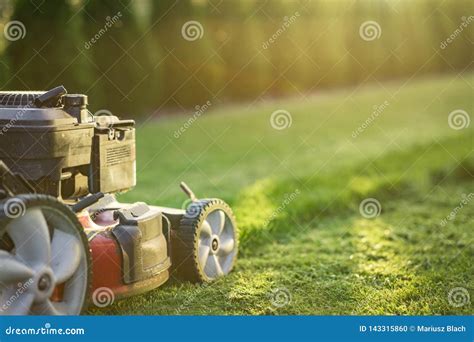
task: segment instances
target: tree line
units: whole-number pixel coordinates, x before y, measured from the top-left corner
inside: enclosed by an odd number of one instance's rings
[[[381,1],[265,0],[220,1],[164,0],[103,0],[99,1],[73,0],[44,1],[10,0],[0,7],[0,19],[4,29],[4,39],[0,46],[0,89],[44,90],[62,84],[72,93],[87,93],[92,110],[107,109],[117,114],[137,117],[151,113],[193,108],[209,101],[214,104],[311,93],[326,88],[441,72],[459,72],[471,66],[473,30],[468,27],[471,23],[472,3],[468,1],[423,0],[402,2]],[[21,38],[8,39],[5,26],[20,21],[25,31]]]

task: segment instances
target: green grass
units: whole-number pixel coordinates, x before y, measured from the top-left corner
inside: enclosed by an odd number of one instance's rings
[[[189,117],[183,117],[149,121],[138,128],[138,186],[134,191],[120,196],[122,200],[181,207],[185,199],[178,187],[178,182],[185,179],[200,197],[221,197],[233,205],[241,233],[241,251],[237,266],[232,274],[212,285],[195,285],[171,279],[169,283],[144,295],[121,301],[105,309],[90,311],[95,314],[385,314],[473,314],[472,303],[457,307],[449,303],[448,294],[451,289],[461,287],[473,294],[473,255],[474,199],[462,205],[463,198],[474,192],[474,136],[472,127],[460,130],[450,129],[447,119],[450,112],[458,108],[473,114],[472,90],[474,74],[459,75],[355,88],[298,99],[239,107],[221,108],[203,115],[177,140],[173,134]],[[280,131],[272,128],[269,121],[271,112],[283,108],[292,114],[292,126]],[[359,203],[366,198],[376,198],[383,208],[378,218],[365,219],[359,212]],[[381,105],[386,100],[390,105],[355,139],[350,134],[371,115],[374,105]],[[291,302],[277,307],[271,302],[291,298]],[[454,211],[457,215],[443,224],[443,220]]]

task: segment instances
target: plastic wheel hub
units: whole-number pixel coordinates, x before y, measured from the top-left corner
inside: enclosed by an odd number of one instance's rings
[[[219,248],[219,240],[218,236],[215,236],[212,240],[211,246],[211,250],[213,253],[217,253]]]
[[[51,288],[53,283],[51,277],[47,274],[45,274],[40,277],[40,278],[37,285],[39,291],[45,292]]]

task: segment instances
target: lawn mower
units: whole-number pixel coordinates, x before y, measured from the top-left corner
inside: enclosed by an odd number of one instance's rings
[[[210,282],[229,273],[235,264],[238,246],[238,236],[235,218],[229,206],[220,199],[198,199],[185,183],[180,184],[187,197],[188,205],[178,209],[148,205],[142,202],[130,204],[118,203],[116,194],[132,189],[136,183],[135,124],[133,120],[122,120],[110,113],[95,116],[87,109],[88,99],[86,95],[68,94],[65,88],[61,86],[45,92],[0,92],[0,217],[0,315],[77,315],[83,313],[91,302],[99,307],[101,291],[115,299],[136,295],[157,288],[173,276],[190,282]]]

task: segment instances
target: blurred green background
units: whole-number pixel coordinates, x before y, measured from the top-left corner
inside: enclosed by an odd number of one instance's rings
[[[155,113],[168,113],[192,108],[209,100],[215,105],[225,103],[313,93],[322,89],[426,74],[464,70],[472,61],[473,29],[467,30],[446,49],[439,47],[473,12],[472,1],[417,0],[413,1],[371,0],[354,1],[334,0],[295,1],[289,0],[249,0],[235,1],[209,0],[136,0],[106,0],[98,1],[76,0],[1,0],[0,5],[0,28],[12,19],[24,23],[26,34],[20,41],[0,40],[0,88],[45,90],[63,83],[70,92],[86,93],[90,97],[92,111],[105,108],[121,115],[138,117]],[[359,37],[360,24],[370,20],[381,24],[381,38],[368,42]],[[191,20],[199,22],[202,28],[200,39],[190,41],[183,38],[182,25]],[[112,24],[101,34],[108,22]],[[272,36],[277,38],[270,44]]]

